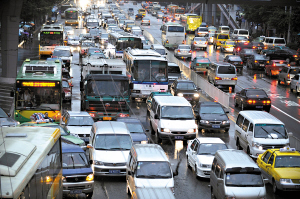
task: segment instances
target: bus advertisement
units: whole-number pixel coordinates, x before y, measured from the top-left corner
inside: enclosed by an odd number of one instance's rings
[[[66,27],[67,25],[74,26],[72,25],[78,26],[79,22],[78,21],[78,10],[75,8],[70,8],[66,10],[65,11],[65,23]]]
[[[64,36],[63,25],[56,25],[53,24],[49,25],[43,25],[40,31],[39,36],[39,42],[40,40],[39,49],[39,54],[40,58],[43,56],[51,56],[56,45],[57,46],[63,46],[64,44]]]
[[[34,60],[26,59],[23,63],[18,73],[16,80],[14,96],[14,118],[21,123],[31,121],[33,114],[38,113],[48,113],[48,117],[53,120],[53,122],[59,123],[60,121],[62,106],[62,65],[59,60],[53,61],[48,61]]]

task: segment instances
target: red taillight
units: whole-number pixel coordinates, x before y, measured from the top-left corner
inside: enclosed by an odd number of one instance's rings
[[[177,52],[180,52],[180,50],[177,50]]]
[[[215,77],[215,80],[222,80],[222,78],[220,77]]]
[[[95,117],[95,114],[94,113],[90,113],[88,114],[92,117]]]
[[[248,100],[247,102],[250,104],[255,104],[257,102],[254,100]]]
[[[280,64],[283,64],[283,61],[280,61]]]
[[[188,51],[191,53],[192,53],[192,50]]]
[[[255,63],[258,63],[257,59],[256,61],[255,59]]]
[[[235,77],[230,80],[237,80],[237,77]]]
[[[205,42],[206,46],[208,43],[209,42]]]
[[[185,40],[184,41],[183,39],[182,44],[185,44]]]
[[[237,48],[237,51],[241,50],[239,49],[241,48]]]
[[[253,46],[252,48],[255,49],[257,47]]]
[[[199,66],[199,63],[197,63],[196,66]]]
[[[166,42],[167,43],[169,43],[168,39]]]
[[[241,65],[243,65],[243,62],[240,62]]]
[[[194,44],[197,44],[197,42],[194,42]]]
[[[290,78],[290,74],[288,74],[287,77]]]
[[[297,55],[293,55],[293,57],[299,57]]]
[[[272,66],[275,67],[276,65],[274,62]]]
[[[266,102],[269,104],[272,102],[269,100]]]
[[[142,21],[143,23],[143,20]]]

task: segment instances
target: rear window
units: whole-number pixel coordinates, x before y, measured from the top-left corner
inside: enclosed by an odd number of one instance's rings
[[[218,39],[229,39],[229,36],[227,35],[220,35],[219,34]]]
[[[268,97],[266,93],[264,92],[266,91],[260,90],[248,90],[247,92],[247,96],[250,97],[255,97],[253,96],[262,97]]]
[[[231,66],[219,66],[218,71],[219,74],[236,74],[236,72],[235,67]]]
[[[274,43],[277,44],[285,44],[285,40],[283,39],[275,39]]]
[[[208,32],[208,28],[200,27],[198,31],[204,31]]]
[[[229,27],[222,27],[221,30],[228,30],[229,32]]]
[[[168,32],[184,32],[184,27],[180,26],[169,26],[168,28]]]
[[[240,30],[239,33],[239,34],[244,35],[248,35],[248,31],[244,30]]]
[[[178,67],[168,67],[168,73],[180,73],[180,68]]]
[[[242,61],[240,57],[238,56],[232,56],[228,58],[231,60],[234,61]]]

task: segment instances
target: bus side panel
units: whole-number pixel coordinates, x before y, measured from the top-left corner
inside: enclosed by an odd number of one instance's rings
[[[35,113],[41,113],[45,114],[47,112],[49,117],[53,119],[56,123],[60,123],[61,111],[54,111],[36,110],[15,110],[14,117],[14,119],[20,122],[20,123],[29,122],[31,121],[30,117]]]

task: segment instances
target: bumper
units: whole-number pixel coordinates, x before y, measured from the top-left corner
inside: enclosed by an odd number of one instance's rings
[[[141,25],[146,25],[144,24],[149,25],[150,25],[150,22],[141,22]]]
[[[300,191],[300,183],[285,183],[283,184],[277,181],[275,181],[278,189],[282,190],[283,191]]]
[[[259,157],[257,156],[265,152],[265,150],[261,150],[255,147],[251,147],[250,150],[250,157],[254,158],[255,159],[256,159]]]
[[[39,55],[47,55],[51,56],[53,51],[41,51],[40,50]]]
[[[72,190],[81,190],[83,194],[84,193],[89,194],[87,193],[92,193],[94,189],[94,181],[89,181],[91,182],[85,181],[87,182],[81,182],[73,183],[63,182],[63,195],[67,195],[71,193],[69,192]]]
[[[199,128],[210,130],[216,130],[225,129],[227,130],[228,128],[228,131],[230,127],[230,123],[226,124],[210,124],[200,123],[199,126]]]
[[[211,168],[198,167],[197,165],[197,174],[196,175],[202,178],[210,178],[210,176]]]
[[[262,110],[260,109],[266,110],[270,110],[271,106],[272,105],[245,105],[244,107],[248,109],[252,109],[250,110],[255,109],[257,109]]]
[[[196,73],[206,73],[207,71],[207,69],[205,68],[199,68],[195,67],[194,70]]]
[[[159,132],[159,135],[158,135],[161,139],[166,140],[170,140],[168,139],[175,140],[188,140],[195,139],[196,137],[196,133],[192,133],[180,134],[167,133],[163,132]]]
[[[208,46],[205,44],[193,44],[194,48],[206,48]]]
[[[176,57],[180,57],[183,58],[181,57],[186,58],[191,58],[192,56],[192,54],[191,53],[187,54],[182,54],[178,53],[177,55],[176,53]]]
[[[223,51],[226,52],[233,52],[233,48],[224,48]]]
[[[103,166],[97,165],[93,165],[93,169],[95,177],[96,176],[126,176],[126,166],[107,166],[101,165]]]
[[[237,83],[237,81],[235,80],[216,80],[215,83],[216,86],[235,86]]]

